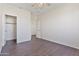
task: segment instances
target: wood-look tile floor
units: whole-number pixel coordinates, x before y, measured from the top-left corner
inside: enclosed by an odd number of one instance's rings
[[[34,36],[33,36],[31,41],[26,42],[18,44],[15,43],[15,41],[7,41],[6,45],[3,47],[2,52],[2,56],[79,56],[79,50],[77,49],[72,48],[67,46],[62,45],[52,42],[47,41],[45,40],[39,39]]]

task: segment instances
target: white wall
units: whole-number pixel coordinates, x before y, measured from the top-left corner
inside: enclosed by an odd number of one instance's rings
[[[40,30],[41,38],[45,39],[49,41],[55,42],[65,45],[70,46],[76,48],[78,48],[79,50],[79,4],[65,4],[63,5],[51,10],[51,11],[42,15],[41,14],[39,18],[40,22]]]
[[[36,15],[32,13],[31,18],[31,29],[32,33],[30,34],[35,35],[36,35],[36,31],[37,25],[37,15]]]
[[[5,34],[4,30],[5,32],[5,17],[6,13],[8,15],[16,16],[17,18],[17,43],[18,43],[31,40],[31,15],[29,11],[22,9],[20,9],[16,7],[5,4],[0,4],[0,51],[3,43],[4,46],[5,41],[2,39],[5,39],[4,34]]]
[[[42,34],[41,31],[42,33],[41,28],[42,30],[41,25],[41,18],[39,17],[43,17],[41,15],[37,15],[37,21],[36,32],[36,37],[41,38],[43,38],[41,36]]]

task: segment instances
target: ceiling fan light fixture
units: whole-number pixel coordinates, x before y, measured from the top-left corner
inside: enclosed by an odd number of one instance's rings
[[[47,3],[36,3],[32,4],[32,7],[35,8],[44,8],[49,6],[49,4]]]

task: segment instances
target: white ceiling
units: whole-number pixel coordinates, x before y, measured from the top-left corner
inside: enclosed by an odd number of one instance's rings
[[[32,3],[6,3],[6,4],[14,6],[21,8],[26,9],[32,12],[32,13],[39,14],[44,13],[50,11],[50,10],[55,8],[63,4],[57,3],[50,3],[50,5],[48,7],[40,9],[36,9],[32,7]]]

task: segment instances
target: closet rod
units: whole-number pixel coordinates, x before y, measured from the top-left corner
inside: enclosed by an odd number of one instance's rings
[[[5,23],[8,24],[17,24],[15,23]]]

